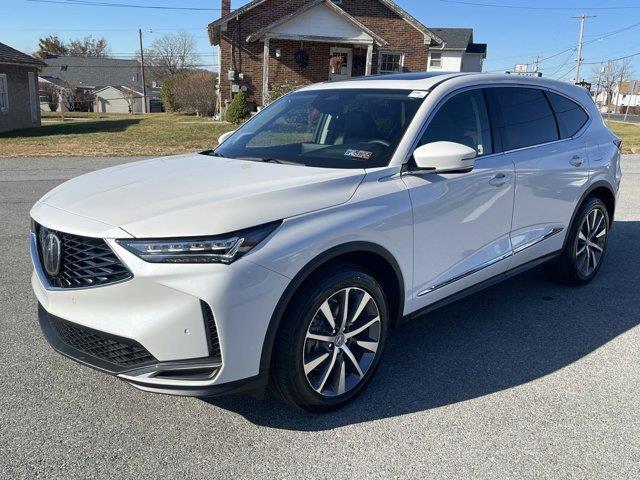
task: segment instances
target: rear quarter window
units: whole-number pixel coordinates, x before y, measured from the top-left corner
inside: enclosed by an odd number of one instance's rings
[[[580,105],[573,101],[561,95],[551,92],[547,92],[548,97],[556,116],[560,133],[561,139],[569,138],[576,134],[588,121],[588,115]]]

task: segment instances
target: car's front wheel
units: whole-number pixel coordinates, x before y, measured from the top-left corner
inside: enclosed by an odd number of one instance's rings
[[[344,265],[312,276],[295,295],[287,309],[277,335],[272,370],[272,383],[277,394],[289,403],[309,411],[321,412],[338,408],[353,399],[366,386],[374,372],[382,354],[388,329],[388,308],[384,293],[377,281],[368,273],[356,266]]]

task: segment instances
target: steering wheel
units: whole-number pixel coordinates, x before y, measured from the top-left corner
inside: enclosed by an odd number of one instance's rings
[[[390,146],[390,142],[380,139],[373,139],[365,143],[369,143],[378,144],[386,148]]]

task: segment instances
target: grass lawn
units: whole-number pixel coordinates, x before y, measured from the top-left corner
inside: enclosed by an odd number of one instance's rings
[[[136,115],[126,115],[83,113],[65,113],[64,121],[58,114],[43,114],[41,127],[21,130],[0,134],[0,157],[55,156],[151,156],[175,154],[201,150],[215,146],[218,138],[221,134],[234,128],[232,124],[214,121],[208,118],[168,114]]]
[[[640,124],[615,121],[607,121],[608,125],[615,134],[619,136],[622,140],[623,153],[640,153]]]
[[[14,131],[0,135],[0,157],[62,156],[151,156],[175,154],[201,150],[215,146],[218,138],[221,134],[234,128],[232,124],[224,122],[217,122],[207,118],[172,114],[126,115],[83,113],[66,113],[63,120],[59,114],[44,113],[41,127]],[[640,153],[640,124],[611,121],[607,124],[623,141],[623,153]]]

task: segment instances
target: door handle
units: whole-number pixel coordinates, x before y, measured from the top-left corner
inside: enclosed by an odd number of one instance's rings
[[[584,164],[584,159],[581,157],[577,155],[576,155],[574,156],[573,156],[569,163],[573,166],[578,167],[582,166],[583,162]]]
[[[497,187],[504,185],[507,181],[508,180],[507,176],[503,173],[497,173],[489,182],[490,185]]]

